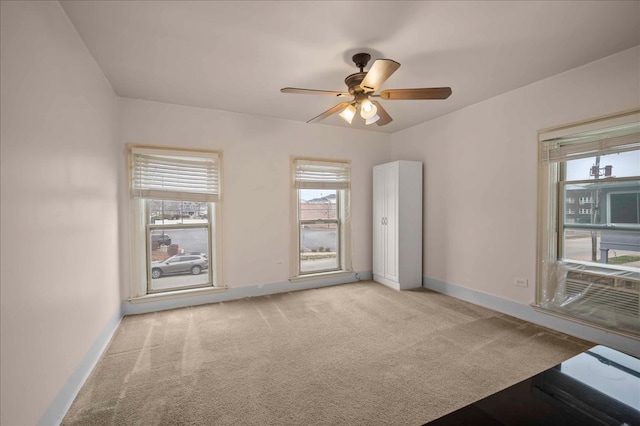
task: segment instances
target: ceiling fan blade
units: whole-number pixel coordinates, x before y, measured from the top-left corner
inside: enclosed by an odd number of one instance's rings
[[[379,95],[382,98],[388,100],[417,100],[440,99],[447,99],[452,93],[451,87],[439,87],[437,88],[425,88],[403,89],[391,89],[382,91]]]
[[[308,89],[286,87],[281,89],[281,93],[301,94],[322,95],[327,95],[331,96],[340,97],[350,96],[350,94],[345,92],[320,90]]]
[[[389,59],[378,59],[373,64],[360,84],[360,87],[367,92],[374,92],[400,67],[400,63]]]
[[[370,100],[377,108],[377,114],[380,118],[376,121],[377,126],[382,126],[387,124],[391,122],[393,120],[392,118],[382,106],[380,103],[374,100]]]
[[[313,118],[307,121],[307,123],[310,123],[322,120],[323,119],[343,109],[352,103],[353,102],[343,102],[341,103],[336,105],[328,110]]]

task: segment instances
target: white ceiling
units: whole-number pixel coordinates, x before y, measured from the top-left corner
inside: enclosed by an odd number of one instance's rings
[[[354,121],[353,127],[392,133],[514,89],[640,44],[640,1],[628,1],[309,1],[82,1],[60,1],[63,8],[119,96],[216,109],[305,122],[339,102],[330,96],[282,94],[279,89],[286,86],[327,90],[345,90],[344,77],[358,71],[350,58],[361,51],[372,54],[372,60],[387,57],[403,64],[381,89],[450,86],[454,92],[448,100],[412,100],[380,101],[395,120],[386,126],[368,125]],[[315,125],[349,126],[335,114]]]

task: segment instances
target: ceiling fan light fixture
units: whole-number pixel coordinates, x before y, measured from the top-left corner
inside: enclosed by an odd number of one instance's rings
[[[367,99],[366,99],[361,102],[361,106],[360,113],[361,117],[367,120],[377,115],[377,108],[372,102]]]
[[[356,112],[356,108],[352,105],[348,105],[339,115],[340,117],[349,124],[351,124]]]
[[[376,113],[374,116],[369,118],[365,119],[365,124],[368,125],[372,124],[378,121],[380,118]]]

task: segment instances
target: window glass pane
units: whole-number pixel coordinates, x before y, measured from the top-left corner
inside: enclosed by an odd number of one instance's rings
[[[601,155],[597,169],[598,177],[602,178],[610,176],[621,177],[627,177],[640,176],[640,150],[618,153],[617,154]],[[590,157],[567,161],[566,164],[566,180],[582,180],[593,179],[595,176],[596,157]],[[610,169],[606,168],[610,165]]]
[[[300,272],[303,273],[334,270],[339,269],[339,265],[337,253],[338,245],[338,227],[337,223],[332,223],[314,224],[302,222],[300,228]]]
[[[148,222],[151,224],[181,224],[208,223],[208,203],[204,202],[178,201],[169,200],[148,200]]]
[[[590,182],[565,184],[563,195],[564,221],[565,225],[578,224],[593,224],[613,226],[627,226],[640,225],[640,180],[594,180]]]
[[[563,258],[568,260],[591,261],[592,259],[592,244],[591,231],[565,229],[564,234],[564,249]],[[595,230],[596,238],[599,233]],[[597,252],[597,244],[596,247],[596,255],[600,256]]]
[[[564,260],[583,261],[594,261],[611,265],[622,265],[628,267],[640,268],[640,246],[640,229],[636,232],[630,231],[618,231],[612,230],[594,231],[586,230],[564,229],[564,252],[562,256]]]
[[[209,265],[209,234],[207,225],[202,227],[191,227],[185,228],[169,227],[151,230],[149,245],[150,249],[149,286],[149,291],[160,291],[186,287],[209,285],[211,272]]]
[[[299,233],[300,239],[299,243],[300,255],[300,273],[305,273],[336,270],[340,268],[339,243],[340,239],[338,221],[338,190],[321,190],[299,189],[298,193],[299,197],[298,213],[300,226]]]
[[[148,290],[151,292],[164,291],[182,288],[212,285],[210,261],[209,232],[210,227],[209,208],[209,203],[171,200],[153,200],[147,200],[147,208],[149,231],[148,235],[149,241]]]
[[[299,214],[299,220],[312,220],[335,219],[337,218],[337,190],[317,190],[301,189],[299,192],[299,206],[298,210]]]

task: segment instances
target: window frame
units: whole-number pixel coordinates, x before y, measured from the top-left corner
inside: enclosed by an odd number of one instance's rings
[[[130,301],[142,300],[148,297],[174,297],[190,293],[195,290],[204,291],[225,288],[222,284],[221,217],[223,162],[222,151],[128,143],[127,148],[128,175],[130,214],[131,242],[131,274]],[[135,197],[133,185],[134,163],[134,152],[148,151],[149,153],[180,156],[184,155],[196,157],[201,156],[215,156],[217,160],[217,184],[218,192],[216,201],[209,201],[165,198],[165,200],[178,202],[189,201],[207,203],[207,216],[206,223],[188,224],[161,224],[151,223],[149,205],[154,198]],[[209,266],[207,283],[203,284],[174,287],[164,290],[152,290],[151,285],[150,269],[151,261],[151,233],[160,229],[191,228],[203,228],[207,227],[207,238]]]
[[[291,241],[290,282],[340,274],[352,274],[351,259],[351,231],[350,220],[351,162],[347,160],[341,160],[292,156],[290,161],[291,177],[291,216],[292,220]],[[315,224],[336,224],[336,230],[338,234],[336,251],[337,267],[335,268],[304,272],[302,271],[301,260],[300,242],[301,236],[300,231],[302,223]],[[321,185],[316,188],[296,188],[296,165],[297,161],[333,164],[343,164],[348,167],[349,175],[349,183],[347,188],[335,189]],[[303,189],[336,190],[336,219],[300,220],[300,194]]]
[[[575,271],[582,272],[586,275],[606,277],[622,284],[637,282],[638,268],[562,258],[565,225],[575,228],[581,225],[563,223],[565,219],[564,185],[580,181],[566,181],[566,162],[573,158],[551,160],[545,146],[546,142],[565,137],[579,136],[588,132],[597,132],[616,127],[640,122],[640,110],[637,109],[607,116],[594,120],[555,128],[538,131],[538,221],[537,244],[537,269],[535,302],[533,306],[543,312],[561,316],[565,318],[616,333],[637,338],[634,332],[619,328],[619,324],[605,324],[595,319],[578,316],[566,311],[556,309],[553,305],[554,299],[568,282],[562,277],[568,272]],[[595,151],[585,148],[581,150],[580,142],[568,148],[569,155],[577,154],[577,158],[608,154],[615,150],[604,137],[601,142],[602,150]],[[640,150],[638,140],[624,143],[619,152]],[[607,177],[606,182],[636,180],[638,177],[611,178]],[[594,142],[590,142],[590,148],[594,148]],[[594,224],[594,226],[606,228],[606,224],[602,226]],[[590,230],[592,226],[585,226]]]

